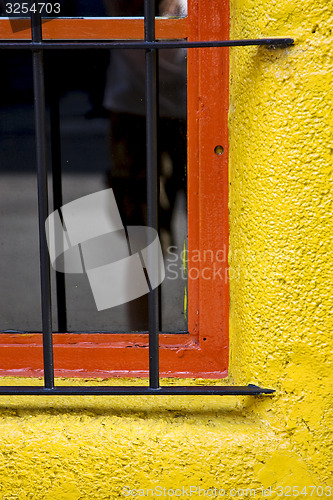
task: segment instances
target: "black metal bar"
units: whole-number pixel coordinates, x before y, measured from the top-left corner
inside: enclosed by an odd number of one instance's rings
[[[188,395],[213,396],[236,396],[249,395],[272,394],[276,391],[272,389],[261,388],[254,385],[246,386],[167,386],[155,388],[144,386],[58,386],[53,388],[49,388],[34,386],[20,386],[16,387],[10,386],[0,386],[0,395],[63,395],[67,396],[74,395],[145,395],[175,395],[184,396]]]
[[[146,94],[146,144],[147,158],[146,162],[147,174],[147,225],[158,231],[158,186],[157,163],[157,59],[156,48],[146,48],[145,56]],[[159,337],[158,322],[159,318],[158,295],[158,289],[150,289],[148,296],[148,315],[149,337],[149,384],[150,388],[156,390],[159,386]],[[155,0],[144,0],[144,7],[145,42],[153,42],[155,39]],[[155,273],[156,267],[156,251],[151,251],[148,257],[149,260],[148,265]]]
[[[73,330],[65,332],[68,333],[81,335],[89,333],[93,334],[94,333],[105,334],[120,335],[124,335],[123,331],[98,330],[81,330],[79,331]],[[167,335],[189,335],[189,332],[185,330],[178,330],[172,331],[160,330],[160,334]],[[1,342],[1,334],[6,334],[10,333],[15,334],[31,334],[31,331],[27,331],[11,329],[5,330],[0,330],[0,344]],[[148,334],[148,331],[144,330],[134,331],[133,334],[144,335]],[[35,331],[36,334],[40,334],[42,332]],[[56,333],[65,333],[63,332],[53,332]]]
[[[151,42],[156,40],[155,35],[155,12],[156,4],[155,0],[144,0],[144,33],[145,41]]]
[[[110,387],[104,386],[76,387],[66,386],[54,387],[50,273],[50,267],[44,225],[48,212],[46,120],[43,54],[43,50],[56,49],[110,49],[129,48],[146,50],[146,101],[147,123],[147,187],[148,225],[157,229],[158,225],[157,126],[157,49],[178,48],[227,47],[262,45],[274,48],[284,48],[293,44],[294,40],[290,38],[267,38],[263,39],[189,42],[185,40],[171,41],[155,41],[155,0],[145,0],[145,40],[127,41],[86,41],[42,42],[41,18],[37,12],[31,14],[32,41],[22,42],[13,41],[0,42],[0,49],[32,49],[33,61],[34,91],[36,131],[40,249],[44,369],[44,387],[32,386],[0,386],[0,395],[179,395],[249,395],[274,394],[275,390],[262,388],[253,385],[245,386],[181,386],[159,387],[158,307],[158,291],[153,289],[149,294],[149,387],[141,386],[126,386]],[[53,154],[56,166],[60,166],[60,139],[53,130]],[[60,178],[60,189],[54,193],[55,205],[58,209],[62,204],[61,185],[61,176],[53,183],[56,187]],[[51,113],[54,129],[59,125],[55,109]]]
[[[41,18],[39,14],[32,12],[31,17],[31,26],[32,38],[35,48],[32,54],[33,62],[33,75],[34,97],[36,140],[37,164],[38,200],[38,210],[39,232],[41,288],[42,321],[43,337],[44,379],[44,386],[49,389],[54,387],[53,351],[52,338],[51,284],[50,283],[50,264],[46,239],[45,228],[45,221],[48,215],[47,152],[46,121],[43,51],[38,47],[42,39]]]
[[[198,48],[221,47],[263,46],[267,46],[273,48],[286,48],[294,44],[294,39],[290,38],[264,38],[262,39],[234,40],[212,41],[195,41],[177,40],[155,41],[134,40],[132,41],[74,41],[52,42],[53,41],[43,42],[37,46],[44,49],[122,49],[157,49],[180,48]],[[0,49],[35,49],[36,43],[28,41],[24,42],[20,41],[2,41],[0,44]]]
[[[63,205],[62,186],[61,152],[60,118],[59,103],[59,92],[52,77],[52,82],[50,86],[50,127],[51,149],[52,180],[53,200],[53,210],[58,210]],[[62,333],[67,333],[67,320],[66,297],[65,273],[56,272],[56,286],[57,308],[58,331]],[[61,218],[61,211],[58,212]]]

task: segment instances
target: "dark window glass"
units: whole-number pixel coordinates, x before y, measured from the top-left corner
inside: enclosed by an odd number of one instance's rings
[[[146,194],[144,87],[144,52],[140,50],[94,51],[63,51],[45,53],[46,94],[48,118],[50,118],[50,106],[59,103],[61,149],[61,172],[64,204],[83,196],[111,187],[114,192],[124,225],[146,225]],[[0,280],[3,292],[0,304],[0,330],[41,331],[36,165],[31,60],[31,54],[23,52],[1,51],[2,77],[1,81],[0,136],[1,233]],[[186,190],[186,51],[176,49],[161,52],[159,64],[160,87],[158,133],[158,166],[160,177],[160,234],[165,260],[166,277],[161,287],[161,330],[171,332],[187,330],[184,308],[186,280],[181,253],[187,245]],[[147,330],[147,296],[104,311],[97,311],[86,275],[65,274],[67,331],[102,331],[115,332]],[[53,330],[58,331],[55,284],[56,273],[52,269],[53,319]],[[50,211],[53,210],[51,165],[53,160],[50,154],[50,186],[49,193]]]

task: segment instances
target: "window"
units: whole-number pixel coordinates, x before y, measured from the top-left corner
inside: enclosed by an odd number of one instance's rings
[[[227,264],[228,242],[228,207],[227,203],[228,181],[228,142],[227,123],[228,101],[228,50],[223,48],[190,48],[187,53],[188,63],[187,119],[188,153],[187,179],[188,185],[187,199],[188,205],[188,261],[187,265],[188,287],[185,307],[187,311],[188,333],[160,333],[160,375],[193,376],[218,378],[226,375],[228,358],[228,287]],[[129,375],[148,375],[148,335],[140,333],[95,333],[53,333],[55,375]],[[228,1],[189,0],[187,17],[175,19],[160,18],[156,20],[156,38],[160,40],[224,40],[228,38]],[[139,18],[56,18],[43,20],[43,40],[135,40],[144,38],[144,20]],[[42,370],[42,335],[35,332],[25,335],[6,332],[0,335],[0,373],[22,373],[35,374]],[[0,22],[1,39],[30,40],[30,20],[19,19],[10,21],[4,17]],[[22,284],[29,292],[29,283]]]

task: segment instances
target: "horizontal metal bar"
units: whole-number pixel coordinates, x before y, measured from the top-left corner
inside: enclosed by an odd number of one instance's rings
[[[0,42],[0,49],[28,49],[32,50],[39,49],[124,49],[159,49],[182,48],[198,48],[221,47],[252,46],[256,45],[263,46],[278,47],[282,48],[290,46],[295,42],[292,38],[264,38],[262,39],[234,40],[212,41],[197,41],[178,40],[156,41],[145,41],[143,40],[129,41],[110,40],[106,41],[58,41],[52,42],[52,41],[37,43],[29,41],[4,41]]]
[[[65,335],[72,334],[85,335],[83,334],[120,335],[148,335],[148,330],[137,331],[127,332],[118,331],[96,330],[82,330],[78,331],[74,330],[68,330],[65,332],[53,330],[53,334]],[[40,335],[43,333],[40,331],[28,331],[9,329],[11,330],[0,330],[0,334],[9,334],[36,335]],[[158,332],[159,335],[189,335],[189,332],[185,330],[166,331],[163,330]],[[1,336],[0,339],[1,342]]]
[[[253,385],[246,386],[169,386],[159,387],[155,389],[145,386],[59,386],[48,389],[40,386],[0,386],[0,395],[96,395],[152,395],[208,395],[216,396],[231,395],[235,396],[248,395],[273,394],[276,390],[263,388]]]

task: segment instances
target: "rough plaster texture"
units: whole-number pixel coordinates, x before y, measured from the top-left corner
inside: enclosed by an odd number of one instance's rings
[[[0,499],[30,499],[67,500],[117,498],[123,497],[123,487],[128,486],[133,489],[161,487],[172,488],[195,486],[207,489],[217,487],[226,489],[241,485],[253,488],[260,488],[260,480],[251,474],[271,447],[284,449],[275,433],[265,427],[253,414],[249,415],[239,407],[237,398],[157,397],[147,397],[44,397],[24,397],[0,398]],[[85,384],[84,380],[76,380],[75,384]],[[6,384],[12,384],[14,379],[6,379]],[[123,384],[124,380],[117,380],[115,384]],[[30,379],[25,379],[25,384],[31,384]]]
[[[140,488],[196,486],[201,488],[256,489],[256,498],[262,498],[262,488],[272,487],[270,498],[277,498],[277,486],[307,487],[307,494],[299,497],[320,498],[316,490],[311,496],[309,486],[333,486],[331,461],[332,455],[332,292],[332,201],[331,197],[333,144],[331,140],[332,56],[332,2],[320,0],[231,0],[231,37],[242,38],[270,35],[295,37],[296,47],[282,50],[259,48],[239,48],[231,50],[230,164],[230,185],[231,345],[230,378],[237,383],[257,383],[278,389],[274,397],[251,398],[177,397],[53,397],[0,397],[0,499],[65,500],[122,498],[122,487]],[[236,498],[249,498],[245,491]],[[3,383],[12,384],[17,382],[7,378]]]
[[[289,36],[295,39],[295,46],[288,49],[249,48],[231,50],[230,148],[230,218],[231,330],[231,373],[238,382],[254,381],[279,389],[276,398],[247,407],[270,425],[284,442],[289,442],[294,457],[303,460],[305,484],[309,480],[332,485],[332,329],[333,325],[332,264],[333,233],[332,220],[332,200],[333,150],[332,135],[333,39],[331,31],[333,20],[333,2],[325,0],[275,1],[233,0],[232,7],[231,37],[236,38],[251,38],[267,36]],[[262,466],[261,477],[282,479],[287,466],[285,460],[278,460],[272,449],[272,458]]]

